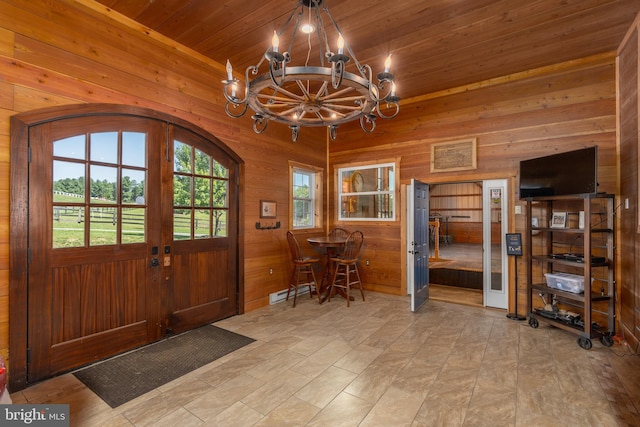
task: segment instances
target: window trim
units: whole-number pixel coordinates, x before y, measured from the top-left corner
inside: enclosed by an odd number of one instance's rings
[[[399,159],[381,159],[374,162],[351,163],[338,165],[334,165],[334,175],[336,191],[335,209],[335,217],[338,222],[395,222],[399,220],[398,210],[399,208]],[[343,195],[354,195],[358,196],[360,194],[347,192],[343,193],[343,189],[341,183],[341,174],[345,171],[361,171],[371,169],[380,168],[381,167],[393,167],[393,186],[387,191],[377,193],[382,194],[389,194],[392,198],[393,205],[392,216],[388,218],[364,218],[342,217],[341,204],[341,199]],[[370,194],[373,192],[366,192]]]
[[[324,168],[289,160],[289,229],[294,230],[312,230],[323,229],[323,205],[324,207],[323,198]],[[294,227],[294,198],[293,189],[294,181],[293,176],[295,171],[301,171],[314,175],[314,185],[312,197],[313,201],[313,226]]]

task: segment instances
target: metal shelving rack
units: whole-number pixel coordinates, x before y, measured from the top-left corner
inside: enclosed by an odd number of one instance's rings
[[[615,333],[615,246],[614,195],[598,193],[566,196],[533,197],[527,199],[526,245],[527,251],[527,308],[530,326],[536,329],[541,321],[578,335],[578,344],[585,349],[591,349],[593,338],[599,338],[603,345],[611,347]],[[550,288],[544,280],[544,274],[558,272],[577,274],[584,276],[584,293],[576,293]],[[559,211],[569,212],[578,217],[580,211],[584,212],[583,228],[575,218],[570,218],[566,227],[551,227],[553,213]],[[549,311],[534,306],[534,292],[544,301],[546,297],[551,297],[553,310]],[[557,307],[566,307],[577,310],[579,322],[572,316],[552,316],[568,311]],[[594,314],[606,319],[607,331],[594,321]],[[574,253],[574,247],[579,254],[592,255],[576,258],[565,259],[566,253]],[[532,226],[532,218],[539,218],[538,226]],[[592,261],[592,256],[599,256],[598,262]],[[583,244],[576,244],[580,239]]]

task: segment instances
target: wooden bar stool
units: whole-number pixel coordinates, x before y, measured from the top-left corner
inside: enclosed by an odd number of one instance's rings
[[[350,289],[355,286],[359,288],[363,301],[365,300],[362,284],[359,274],[357,264],[359,260],[359,253],[363,243],[363,233],[359,231],[354,231],[347,239],[344,250],[341,256],[330,259],[335,265],[335,269],[331,286],[329,292],[328,301],[330,301],[335,287],[339,291],[343,289],[347,300],[347,306],[350,307]]]
[[[295,290],[294,291],[293,308],[296,305],[299,286],[309,286],[309,294],[313,298],[313,290],[311,286],[314,286],[319,303],[322,303],[320,294],[316,278],[313,267],[314,264],[319,263],[320,259],[316,257],[307,257],[303,256],[296,238],[292,231],[287,231],[287,238],[292,258],[293,266],[293,270],[289,281],[286,299],[288,301],[291,289]]]

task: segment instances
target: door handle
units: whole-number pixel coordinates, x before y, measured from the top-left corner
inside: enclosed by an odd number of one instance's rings
[[[157,258],[152,258],[151,261],[150,266],[153,267],[158,267],[160,264]]]

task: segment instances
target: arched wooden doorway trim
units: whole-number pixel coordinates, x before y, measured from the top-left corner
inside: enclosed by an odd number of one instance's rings
[[[111,104],[89,104],[50,108],[16,115],[11,119],[10,297],[10,387],[14,392],[44,378],[159,339],[243,311],[242,209],[240,184],[244,162],[231,149],[208,132],[180,118],[145,108]],[[54,189],[66,175],[81,182],[76,193],[63,192],[62,199]],[[71,212],[78,221],[68,221],[60,228],[60,212]],[[98,181],[106,185],[109,195],[93,196]],[[135,180],[140,195],[133,201],[130,189]]]

